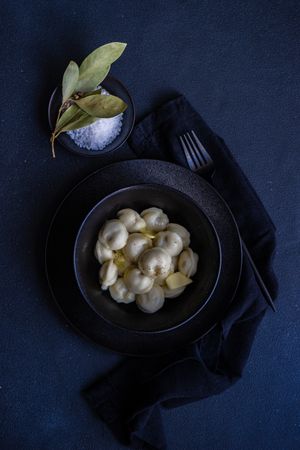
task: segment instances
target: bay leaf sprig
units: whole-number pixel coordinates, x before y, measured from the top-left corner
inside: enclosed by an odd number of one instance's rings
[[[73,130],[87,126],[93,123],[100,118],[111,118],[125,111],[127,105],[121,98],[111,95],[103,95],[100,88],[98,87],[108,74],[112,63],[116,61],[121,55],[125,49],[127,44],[116,42],[112,42],[98,48],[88,55],[79,67],[75,61],[70,61],[64,73],[62,83],[62,103],[59,109],[54,129],[51,136],[52,155],[55,159],[55,139],[63,132]]]

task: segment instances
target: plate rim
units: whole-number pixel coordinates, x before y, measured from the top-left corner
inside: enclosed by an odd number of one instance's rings
[[[77,325],[66,313],[59,302],[53,290],[49,275],[47,260],[47,251],[52,229],[58,214],[64,203],[73,192],[90,178],[101,172],[118,164],[135,162],[146,163],[153,163],[164,164],[185,171],[187,175],[191,175],[191,171],[185,167],[172,162],[155,159],[139,159],[117,161],[106,165],[92,172],[83,178],[72,187],[63,197],[54,211],[52,218],[50,221],[46,237],[45,244],[44,261],[45,265],[46,277],[50,292],[60,312],[73,329],[86,339],[96,345],[105,348],[118,354],[139,357],[150,357],[165,354],[170,352],[170,350],[160,350],[153,352],[149,352],[145,353],[121,350],[110,346],[102,342],[100,343],[90,336]],[[243,253],[240,232],[233,214],[224,198],[219,193],[214,186],[213,186],[206,182],[210,188],[223,204],[235,227],[236,234],[239,244],[239,270],[237,274],[235,286],[227,303],[229,308],[229,306],[234,298],[240,281],[243,263]],[[220,319],[219,319],[203,333],[195,338],[189,341],[190,344],[197,341],[206,335],[218,324]],[[136,336],[140,334],[135,332]],[[187,345],[186,341],[183,345]]]

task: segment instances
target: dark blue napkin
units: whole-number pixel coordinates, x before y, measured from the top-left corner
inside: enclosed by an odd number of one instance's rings
[[[105,421],[117,438],[123,443],[139,449],[164,449],[166,445],[161,417],[161,408],[172,408],[222,392],[238,380],[247,361],[258,325],[262,319],[268,306],[257,283],[245,254],[241,278],[236,295],[223,320],[208,334],[197,342],[166,356],[151,358],[129,358],[120,366],[88,388],[84,393],[89,403],[101,419]],[[232,156],[223,139],[213,133],[203,120],[182,95],[167,103],[141,121],[134,129],[129,143],[137,157],[174,161],[181,165],[188,166],[179,144],[178,136],[191,129],[195,131],[215,162],[216,167],[213,184],[229,205],[236,219],[242,236],[273,298],[277,296],[277,281],[272,269],[272,260],[275,247],[275,228],[270,218],[249,182]]]

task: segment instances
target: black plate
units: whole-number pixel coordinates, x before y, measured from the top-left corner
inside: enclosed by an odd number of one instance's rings
[[[104,154],[115,150],[121,146],[128,139],[133,127],[135,119],[135,110],[133,101],[131,96],[123,84],[115,78],[109,75],[105,79],[101,84],[108,92],[121,98],[128,106],[123,115],[122,127],[120,133],[113,142],[108,145],[102,150],[94,151],[79,147],[71,138],[67,133],[63,133],[58,136],[57,141],[67,149],[75,153],[83,156],[100,157]],[[55,124],[58,112],[62,99],[61,88],[57,87],[52,94],[49,102],[48,111],[48,120],[51,131],[53,131]]]
[[[148,332],[162,332],[181,325],[186,321],[191,319],[209,301],[217,282],[221,266],[220,244],[217,235],[211,222],[202,210],[187,196],[181,192],[167,186],[145,184],[132,186],[118,190],[101,200],[89,213],[82,223],[75,243],[74,256],[74,269],[79,287],[84,297],[89,304],[98,314],[109,322],[127,329]],[[128,305],[112,301],[109,292],[101,290],[99,284],[99,264],[93,256],[95,245],[100,228],[106,220],[116,218],[119,210],[130,207],[139,212],[154,206],[160,208],[167,214],[171,222],[179,223],[187,228],[191,235],[191,247],[199,256],[198,269],[191,283],[178,298],[166,299],[164,306],[154,314],[146,314],[139,310],[134,302]]]
[[[59,207],[50,226],[46,248],[46,267],[48,282],[54,298],[65,316],[77,330],[97,343],[117,352],[134,355],[156,355],[171,351],[178,347],[198,339],[208,332],[223,316],[235,293],[241,273],[242,255],[239,233],[234,219],[226,204],[216,191],[202,178],[182,167],[170,163],[153,160],[135,160],[121,162],[105,167],[87,177],[68,194]],[[112,325],[96,314],[83,298],[76,281],[73,266],[73,252],[76,236],[83,219],[95,204],[102,198],[119,189],[132,185],[133,179],[135,184],[155,183],[172,187],[191,197],[211,220],[218,235],[221,247],[222,261],[219,281],[209,302],[192,320],[181,326],[166,332],[153,334],[127,330]]]

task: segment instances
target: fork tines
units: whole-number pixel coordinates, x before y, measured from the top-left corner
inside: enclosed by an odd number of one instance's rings
[[[195,132],[192,129],[191,132],[187,132],[181,136],[178,136],[182,147],[189,166],[192,171],[197,171],[201,168],[208,168],[213,166],[213,162],[210,156],[200,141]]]

